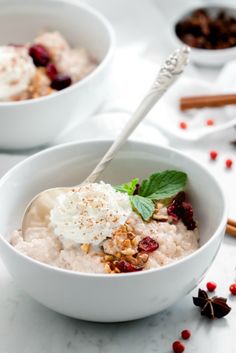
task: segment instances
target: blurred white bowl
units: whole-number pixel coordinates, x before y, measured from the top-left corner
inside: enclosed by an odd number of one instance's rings
[[[226,208],[224,195],[219,185],[209,172],[199,164],[182,154],[172,149],[133,141],[127,142],[117,157],[107,169],[102,177],[104,181],[115,184],[121,183],[133,177],[145,178],[154,171],[174,168],[185,171],[188,175],[188,184],[187,191],[194,208],[195,217],[199,221],[200,239],[200,249],[188,256],[174,263],[161,268],[136,273],[122,274],[117,275],[80,273],[56,268],[38,262],[20,253],[9,244],[9,236],[13,229],[19,229],[23,212],[30,199],[42,190],[52,187],[78,184],[86,177],[110,145],[112,141],[93,141],[67,144],[54,147],[37,154],[21,162],[6,174],[0,181],[0,212],[1,216],[0,233],[0,252],[5,265],[20,287],[42,304],[60,313],[73,317],[93,321],[110,322],[131,320],[144,317],[158,312],[168,307],[188,293],[198,284],[213,261],[219,249],[224,233],[226,222]]]
[[[50,142],[64,130],[73,117],[79,120],[83,119],[96,110],[106,96],[109,86],[109,72],[114,51],[114,35],[112,27],[104,17],[94,9],[75,0],[35,0],[30,2],[23,0],[2,0],[0,15],[0,45],[11,43],[25,43],[33,39],[42,29],[57,30],[65,36],[72,46],[80,45],[88,50],[100,63],[96,69],[81,81],[63,90],[45,97],[25,101],[0,103],[0,149],[24,149],[44,145]]]
[[[191,47],[191,55],[190,57],[191,61],[197,64],[205,66],[209,66],[218,67],[223,65],[229,61],[236,58],[236,46],[231,48],[221,49],[202,49]],[[195,10],[199,9],[199,8],[208,10],[209,12],[213,14],[217,13],[222,10],[231,16],[236,17],[236,7],[224,6],[205,5],[203,6],[197,6],[191,7],[180,16],[178,14],[178,18],[174,19],[172,23],[172,33],[173,41],[175,46],[186,45],[177,35],[176,32],[175,27],[177,23],[187,17]]]

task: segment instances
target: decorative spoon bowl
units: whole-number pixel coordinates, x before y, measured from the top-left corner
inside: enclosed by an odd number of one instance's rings
[[[179,261],[158,269],[118,275],[85,273],[80,273],[49,266],[34,260],[17,251],[9,242],[10,233],[19,227],[25,207],[32,197],[43,190],[57,186],[72,185],[82,182],[94,167],[111,145],[112,141],[104,140],[66,144],[54,147],[39,153],[23,161],[7,173],[0,181],[0,210],[1,214],[0,231],[0,254],[5,265],[19,286],[37,301],[56,311],[69,316],[86,320],[106,322],[125,321],[144,317],[163,310],[182,298],[194,288],[203,277],[215,257],[223,238],[226,221],[226,207],[224,195],[219,184],[212,176],[209,171],[195,161],[172,149],[151,144],[131,141],[126,142],[114,160],[101,176],[104,181],[116,185],[128,180],[133,176],[143,179],[157,170],[175,169],[187,172],[189,182],[187,190],[191,202],[195,211],[195,216],[198,221],[200,236],[200,249]]]

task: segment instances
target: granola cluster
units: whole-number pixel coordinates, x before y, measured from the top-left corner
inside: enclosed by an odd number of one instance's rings
[[[132,219],[128,219],[125,224],[121,226],[113,233],[113,237],[105,241],[102,246],[104,253],[104,257],[103,259],[105,272],[110,274],[114,273],[129,272],[139,271],[143,269],[149,258],[149,253],[154,251],[154,250],[158,249],[159,245],[156,241],[149,236],[143,238],[139,235],[136,234],[132,225]],[[157,203],[152,219],[158,222],[164,222],[168,221],[168,216],[162,213],[163,204]]]

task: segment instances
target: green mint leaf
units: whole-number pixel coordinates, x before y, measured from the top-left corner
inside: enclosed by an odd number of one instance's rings
[[[135,196],[130,196],[130,199],[133,210],[140,214],[144,221],[148,221],[152,216],[155,208],[153,201],[149,199],[138,195],[133,195]]]
[[[172,170],[165,171],[153,174],[147,179],[143,181],[140,187],[138,195],[154,200],[159,200],[171,197],[181,191],[184,187],[187,181],[187,174],[183,172]]]
[[[114,185],[115,190],[120,192],[127,193],[129,195],[133,195],[134,191],[135,191],[136,185],[139,181],[139,180],[140,179],[136,178],[131,181],[131,182],[115,186]]]

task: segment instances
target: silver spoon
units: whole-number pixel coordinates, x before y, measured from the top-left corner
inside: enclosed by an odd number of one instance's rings
[[[99,176],[113,159],[123,144],[137,126],[144,118],[155,104],[180,75],[183,71],[188,62],[190,49],[187,47],[183,47],[183,48],[176,50],[173,54],[169,56],[160,70],[153,84],[121,132],[99,163],[87,178],[82,183],[92,183],[96,181]],[[24,235],[27,228],[31,226],[31,221],[37,217],[40,221],[45,220],[47,222],[50,209],[53,208],[56,197],[61,193],[71,190],[74,187],[58,187],[56,188],[48,189],[40,193],[33,198],[26,207],[22,222],[22,234]]]

